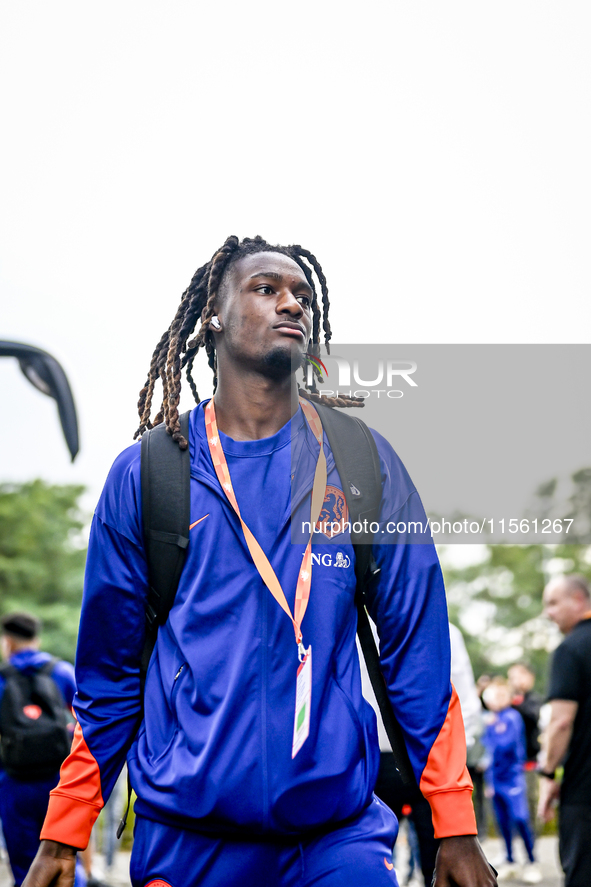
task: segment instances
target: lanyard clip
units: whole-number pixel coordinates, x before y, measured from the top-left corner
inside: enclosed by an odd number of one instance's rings
[[[308,651],[305,648],[301,639],[298,644],[298,659],[301,664],[305,661]]]

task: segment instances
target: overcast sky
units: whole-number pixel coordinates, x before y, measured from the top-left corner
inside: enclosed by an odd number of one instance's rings
[[[85,483],[91,509],[115,454],[129,442],[137,423],[135,404],[154,348],[194,271],[231,233],[308,246],[324,265],[331,293],[331,316],[335,342],[588,342],[590,318],[591,96],[590,3],[516,0],[507,3],[366,1],[360,4],[252,2],[52,2],[4,0],[0,12],[1,153],[0,336],[39,345],[61,360],[74,389],[80,419],[82,450],[71,466],[53,402],[30,387],[12,360],[0,360],[3,419],[0,440],[0,480],[19,480],[40,476],[52,481]],[[202,395],[209,395],[208,372],[203,371]]]

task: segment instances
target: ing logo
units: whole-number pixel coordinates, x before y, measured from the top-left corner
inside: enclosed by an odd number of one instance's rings
[[[311,558],[312,564],[314,564],[331,567],[347,569],[351,564],[351,560],[349,556],[344,554],[340,551],[338,551],[335,557],[330,553],[318,554],[320,553],[312,553]]]

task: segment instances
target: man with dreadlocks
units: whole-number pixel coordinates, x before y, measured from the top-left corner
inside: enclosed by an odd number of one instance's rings
[[[148,578],[141,519],[140,448],[133,444],[115,461],[96,511],[91,534],[77,657],[76,735],[51,799],[39,853],[23,887],[71,887],[75,849],[85,847],[93,824],[114,785],[125,758],[137,799],[131,878],[134,887],[279,887],[356,887],[396,885],[391,853],[398,826],[392,812],[372,794],[379,763],[375,716],[363,699],[356,645],[354,549],[344,523],[337,569],[331,568],[326,536],[318,530],[301,545],[291,542],[290,513],[307,514],[315,528],[324,503],[343,489],[311,394],[298,400],[293,365],[319,344],[321,323],[326,344],[330,339],[328,289],[316,257],[299,246],[273,248],[260,238],[241,241],[232,236],[193,277],[172,323],[154,351],[147,381],[139,396],[140,434],[163,421],[176,444],[191,451],[191,520],[187,556],[172,609],[158,636],[148,669],[142,710],[140,671]],[[449,641],[444,588],[433,545],[374,545],[381,573],[368,592],[368,606],[380,632],[383,674],[405,735],[416,777],[431,804],[436,835],[440,838],[436,887],[492,887],[496,882],[477,843],[460,708],[450,684]],[[375,433],[384,479],[380,520],[425,518],[408,475],[389,444]],[[204,347],[214,374],[214,398],[201,404],[191,372],[195,355]],[[183,366],[198,405],[191,413],[188,440],[182,435],[178,411]],[[163,384],[163,405],[152,423],[150,418],[155,382]],[[315,277],[321,286],[322,310],[316,295]],[[340,399],[338,406],[359,405],[355,400]]]

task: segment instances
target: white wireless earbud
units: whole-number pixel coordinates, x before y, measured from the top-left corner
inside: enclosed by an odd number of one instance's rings
[[[210,324],[214,329],[219,330],[221,329],[221,324],[218,317],[214,315],[210,320]]]

